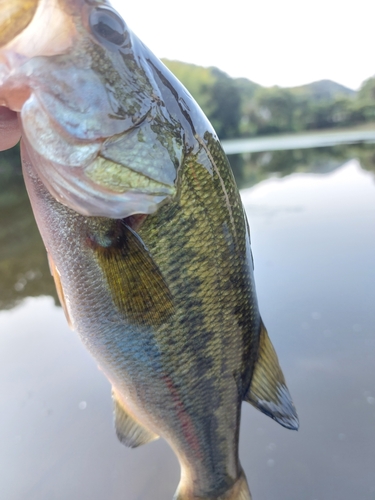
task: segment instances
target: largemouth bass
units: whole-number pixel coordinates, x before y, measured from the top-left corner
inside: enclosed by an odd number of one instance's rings
[[[38,226],[47,250],[51,270],[68,323],[76,331],[112,385],[117,436],[126,446],[135,447],[162,436],[174,450],[181,465],[181,478],[175,500],[212,499],[249,500],[251,496],[237,453],[242,400],[248,402],[288,429],[298,429],[298,419],[279,364],[258,309],[254,282],[249,227],[229,164],[212,127],[189,93],[151,52],[134,35],[116,11],[105,0],[0,0],[0,103],[20,113],[23,134],[22,153],[24,177]]]

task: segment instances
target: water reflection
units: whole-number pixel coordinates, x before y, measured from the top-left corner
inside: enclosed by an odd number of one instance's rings
[[[328,173],[336,169],[349,160],[353,158],[358,159],[363,169],[369,170],[375,172],[375,145],[346,145],[315,149],[299,149],[280,151],[269,151],[253,153],[246,153],[235,155],[231,155],[230,159],[238,185],[242,189],[267,179],[270,175],[275,174],[282,176],[288,175],[294,172]]]
[[[296,436],[283,433],[246,407],[241,444],[249,470],[253,471],[253,497],[272,499],[373,499],[375,495],[375,479],[373,473],[375,458],[374,396],[375,336],[375,233],[373,227],[375,216],[375,185],[373,174],[362,170],[358,162],[353,159],[330,174],[318,175],[296,173],[281,179],[270,179],[243,193],[243,199],[251,221],[257,288],[262,312],[273,339],[299,412],[302,427]],[[260,461],[244,452],[245,444],[251,443],[252,449],[260,450]]]
[[[245,167],[244,179],[253,186],[242,191],[243,201],[250,220],[258,294],[262,314],[278,353],[301,420],[299,433],[288,432],[248,405],[243,405],[240,453],[254,499],[283,500],[375,500],[375,478],[373,471],[375,460],[375,394],[374,377],[375,355],[375,233],[373,227],[375,216],[375,147],[363,146],[314,151],[309,150],[246,156],[239,159]],[[8,310],[0,311],[0,466],[2,471],[0,497],[9,500],[77,500],[82,498],[120,500],[171,499],[178,481],[178,463],[162,439],[133,451],[119,445],[113,432],[110,387],[73,332],[69,331],[62,312],[51,297],[53,288],[41,243],[32,218],[19,170],[2,168],[0,203],[1,251],[0,257],[1,307]]]
[[[24,185],[19,158],[11,152],[3,152],[0,157],[0,290],[0,309],[8,309],[13,307],[26,297],[32,296],[47,295],[55,296],[54,286],[49,271],[43,244],[38,232]]]
[[[14,152],[4,152],[0,156],[0,309],[8,309],[15,306],[27,296],[51,295],[58,302],[53,281],[50,275],[43,244],[38,233],[22,178],[21,168],[18,157],[16,162]],[[278,151],[233,155],[229,158],[238,184],[241,189],[254,185],[272,176],[287,176],[294,172],[314,173],[318,174],[331,172],[338,168],[351,158],[357,158],[364,169],[375,172],[375,145],[349,145],[327,148]]]
[[[93,500],[145,499],[149,498],[162,499],[172,498],[179,474],[177,461],[167,445],[161,440],[136,450],[127,449],[117,441],[112,422],[112,406],[110,385],[79,341],[77,335],[68,329],[61,308],[55,306],[51,297],[27,298],[21,305],[9,311],[0,311],[0,465],[1,471],[0,498],[10,500],[79,500],[89,498]]]

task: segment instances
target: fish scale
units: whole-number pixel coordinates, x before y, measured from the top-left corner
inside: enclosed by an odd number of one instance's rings
[[[243,367],[248,366],[248,351],[256,352],[257,337],[250,334],[257,331],[255,326],[260,317],[252,305],[253,292],[247,268],[245,240],[246,229],[243,212],[238,193],[234,190],[223,194],[223,182],[232,186],[233,180],[221,148],[216,146],[217,142],[212,139],[211,151],[217,158],[215,167],[217,172],[211,173],[194,159],[187,160],[182,173],[180,198],[176,206],[171,205],[148,218],[140,229],[139,233],[159,267],[177,303],[185,304],[180,313],[176,313],[166,331],[157,341],[162,351],[170,353],[169,344],[170,331],[177,332],[172,355],[168,354],[171,366],[166,367],[167,372],[173,373],[173,378],[183,381],[184,392],[194,412],[192,416],[193,421],[206,420],[207,400],[214,412],[219,411],[221,398],[225,401],[227,390],[231,401],[236,396],[241,397]],[[223,224],[232,229],[231,217],[223,200],[228,195],[236,229],[230,235],[238,248],[238,240],[243,243],[232,256],[228,250],[228,243],[222,231]],[[229,428],[225,427],[216,437],[214,447],[227,438]],[[209,454],[214,456],[217,469],[220,455],[227,456],[216,449]],[[233,379],[237,371],[237,387],[228,385],[228,379]],[[201,439],[210,438],[204,427]],[[213,188],[217,196],[205,196],[200,193],[212,193]],[[171,241],[177,245],[169,252],[165,250],[171,247]],[[180,212],[178,219],[170,212]],[[200,390],[194,400],[198,383]],[[184,369],[187,363],[189,370],[187,375]],[[227,283],[225,291],[221,283]],[[195,462],[198,458],[192,457],[191,462]],[[218,178],[222,172],[225,179]]]

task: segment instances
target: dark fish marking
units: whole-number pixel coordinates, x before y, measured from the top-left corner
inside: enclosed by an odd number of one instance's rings
[[[163,87],[168,88],[171,93],[175,99],[175,101],[179,108],[181,113],[189,124],[194,135],[196,132],[195,127],[191,117],[191,113],[187,111],[187,107],[185,102],[179,95],[177,91],[171,83],[165,76],[159,68],[155,65],[151,59],[148,59],[147,61],[154,71],[157,76],[160,80],[161,84],[160,88],[163,89]],[[184,103],[184,106],[181,104]]]

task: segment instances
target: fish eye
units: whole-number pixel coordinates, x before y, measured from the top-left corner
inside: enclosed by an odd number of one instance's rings
[[[123,45],[127,37],[126,25],[122,18],[114,11],[106,8],[96,8],[91,12],[89,21],[92,32],[99,42],[112,45],[120,46]]]

